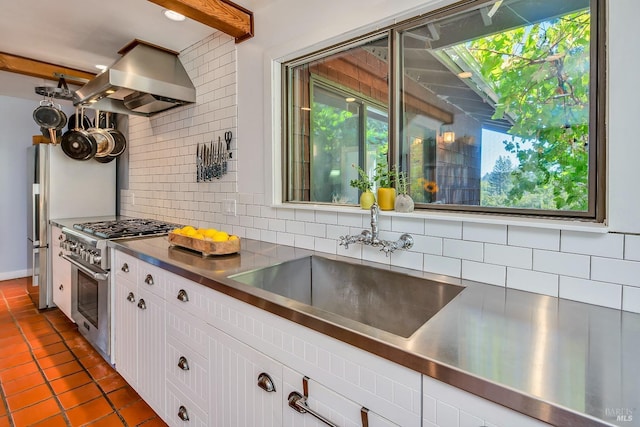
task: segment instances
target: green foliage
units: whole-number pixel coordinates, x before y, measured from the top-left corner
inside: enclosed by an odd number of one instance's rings
[[[392,188],[393,184],[396,179],[397,175],[395,168],[389,169],[386,160],[384,161],[378,161],[375,167],[375,174],[373,180],[378,184],[378,188]]]
[[[363,169],[356,165],[352,163],[352,167],[356,168],[359,176],[359,178],[355,180],[350,180],[350,186],[356,188],[362,192],[372,189],[373,182],[372,181]]]
[[[551,209],[586,210],[588,202],[588,182],[590,23],[590,11],[583,11],[469,42],[467,48],[478,62],[483,79],[488,82],[499,98],[493,118],[509,118],[514,123],[509,132],[514,138],[504,142],[506,150],[517,155],[519,164],[512,174],[512,185],[506,198],[506,206],[522,206],[528,194],[545,195],[553,200]],[[525,147],[516,137],[528,142]]]

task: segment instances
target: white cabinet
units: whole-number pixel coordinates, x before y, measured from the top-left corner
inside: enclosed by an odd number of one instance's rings
[[[321,384],[286,367],[283,371],[283,395],[285,399],[283,409],[284,427],[321,427],[327,425],[317,417],[323,418],[341,427],[361,427],[365,425],[369,427],[397,427],[397,425],[342,395],[338,391],[331,390]]]
[[[116,251],[115,264],[115,290],[114,315],[115,338],[114,347],[116,368],[144,399],[159,415],[163,415],[165,404],[165,368],[164,364],[165,344],[165,304],[162,298],[149,289],[153,286],[162,286],[162,272],[134,274],[138,268],[138,260],[120,252]]]
[[[71,320],[71,264],[62,258],[62,251],[60,244],[64,239],[61,228],[52,225],[51,230],[50,247],[49,252],[51,259],[51,274],[53,297],[54,304]]]
[[[236,340],[214,327],[209,327],[210,344],[211,418],[211,426],[222,427],[230,426],[239,427],[282,427],[282,365],[250,347]]]
[[[482,398],[424,375],[423,380],[423,427],[509,427],[513,426],[524,427],[537,427],[550,426],[545,423]]]

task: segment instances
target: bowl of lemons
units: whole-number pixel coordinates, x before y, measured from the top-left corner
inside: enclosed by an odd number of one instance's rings
[[[169,233],[168,238],[170,245],[186,248],[200,253],[205,256],[214,255],[226,255],[238,252],[240,251],[240,238],[223,230],[219,230],[212,228],[198,228],[188,225],[181,228],[174,229]]]

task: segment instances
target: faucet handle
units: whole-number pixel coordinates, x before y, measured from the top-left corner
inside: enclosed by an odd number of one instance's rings
[[[339,236],[339,246],[344,246],[346,250],[347,248],[348,250],[349,242],[349,236]]]

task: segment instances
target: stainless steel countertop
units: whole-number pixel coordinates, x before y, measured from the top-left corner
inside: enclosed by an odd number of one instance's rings
[[[148,237],[111,241],[109,245],[193,281],[442,381],[551,424],[561,426],[640,426],[640,315],[501,287],[449,279],[449,282],[466,286],[465,290],[407,339],[331,314],[263,290],[244,285],[226,277],[233,274],[312,254],[313,251],[243,239],[241,254],[207,258],[183,249],[170,247],[166,237]],[[432,275],[317,252],[321,256],[368,264],[433,279]]]

